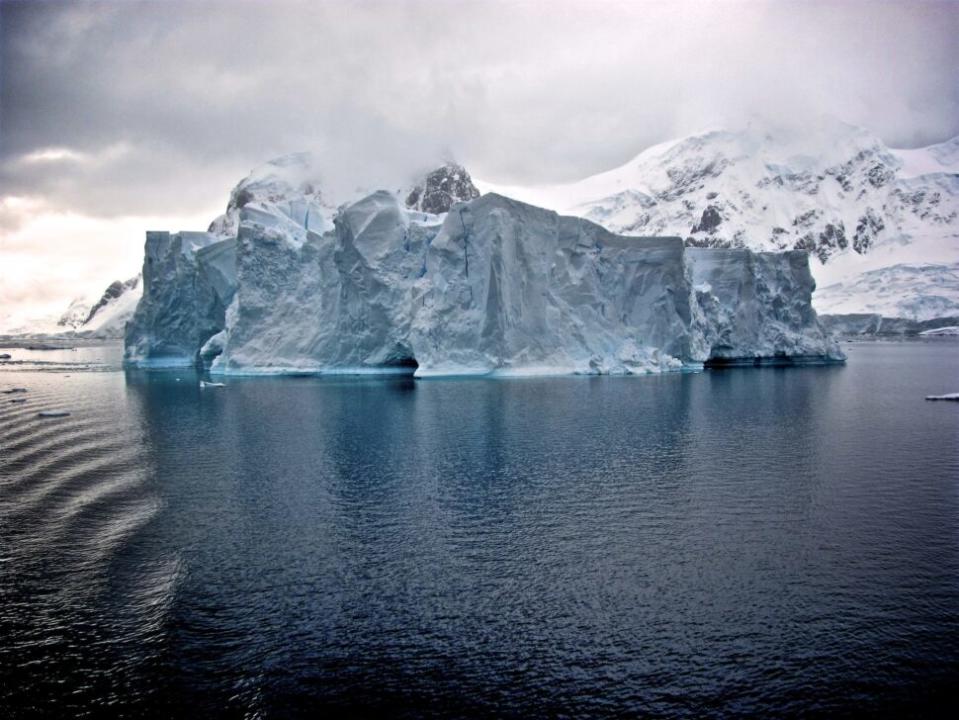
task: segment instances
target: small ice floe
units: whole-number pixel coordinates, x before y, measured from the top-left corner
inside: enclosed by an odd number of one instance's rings
[[[8,394],[23,393],[27,392],[27,388],[17,387],[16,387],[2,391],[4,394]]]
[[[56,418],[69,416],[71,412],[65,411],[42,411],[38,413],[38,417],[45,418]]]
[[[200,388],[216,388],[225,387],[225,384],[220,382],[212,382],[208,381],[200,380]]]
[[[946,326],[942,327],[926,330],[919,333],[920,336],[928,337],[931,336],[959,336],[959,326]]]
[[[955,393],[951,393],[939,395],[929,395],[925,397],[925,400],[930,401],[955,401],[959,402],[959,392]]]

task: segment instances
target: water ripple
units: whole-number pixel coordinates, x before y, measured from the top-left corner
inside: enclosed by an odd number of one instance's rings
[[[174,374],[5,372],[3,381],[28,387],[28,404],[0,406],[0,707],[22,715],[296,717],[323,712],[361,716],[806,717],[818,715],[921,715],[954,698],[959,666],[959,412],[921,400],[934,383],[959,382],[958,345],[852,347],[847,368],[727,371],[665,377],[483,381],[268,379],[235,382],[213,394]],[[41,421],[36,412],[63,407],[70,417]]]

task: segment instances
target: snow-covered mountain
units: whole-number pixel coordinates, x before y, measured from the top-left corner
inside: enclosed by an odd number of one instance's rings
[[[142,294],[139,275],[124,282],[114,280],[98,298],[75,298],[56,322],[56,332],[72,331],[92,337],[117,338],[122,337],[125,323],[131,317]]]
[[[533,203],[592,220],[619,234],[677,234],[693,247],[745,247],[756,250],[806,249],[813,258],[813,273],[822,291],[838,283],[849,291],[842,308],[862,312],[875,305],[867,292],[858,305],[856,292],[869,288],[870,280],[859,281],[859,274],[908,263],[912,268],[908,275],[902,273],[888,308],[933,307],[936,303],[926,300],[928,291],[936,288],[940,264],[959,262],[959,137],[935,146],[912,150],[891,150],[866,130],[826,119],[817,126],[799,131],[770,131],[753,125],[742,131],[713,131],[657,145],[620,167],[573,183],[534,187],[508,186],[479,182],[481,190],[493,190]],[[837,288],[814,298],[819,310],[836,307]],[[959,303],[959,293],[949,297]]]
[[[0,334],[14,336],[28,335],[33,336],[58,336],[67,335],[98,339],[117,339],[123,337],[126,322],[131,318],[142,295],[142,286],[140,274],[126,281],[113,281],[104,292],[95,296],[75,298],[60,316],[4,320],[0,317]]]
[[[886,317],[923,321],[959,315],[959,262],[950,264],[899,264],[862,273],[845,282],[840,282],[817,289],[816,304],[821,313],[836,314],[873,313]]]
[[[56,328],[61,331],[75,330],[84,324],[90,313],[92,305],[88,298],[84,297],[78,297],[71,301],[67,308],[63,313],[56,321]]]
[[[106,338],[119,338],[123,336],[126,323],[131,318],[142,295],[142,284],[140,274],[124,282],[115,281],[107,288],[97,302],[92,305],[83,324],[76,328],[78,334],[91,337]]]

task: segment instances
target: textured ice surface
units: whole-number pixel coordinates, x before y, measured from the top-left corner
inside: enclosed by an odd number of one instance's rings
[[[225,309],[232,298],[236,283],[235,239],[220,240],[208,232],[170,232],[147,232],[143,270],[143,295],[126,330],[126,358],[139,364],[159,366],[190,365],[196,362],[200,349],[210,337],[224,328]]]
[[[422,375],[468,372],[585,372],[624,373],[663,370],[701,359],[694,337],[691,287],[686,272],[683,243],[679,238],[624,238],[582,219],[567,217],[491,193],[473,202],[454,207],[427,251],[424,277],[417,287],[411,344]]]
[[[798,360],[813,359],[821,356],[838,357],[838,351],[830,334],[823,329],[812,307],[811,298],[815,285],[809,269],[808,256],[799,250],[778,253],[750,251],[743,249],[713,249],[687,248],[686,252],[705,321],[705,334],[709,360],[723,360],[791,357]]]
[[[693,367],[711,359],[799,358],[840,359],[842,354],[821,328],[811,307],[812,281],[804,253],[770,254],[739,250],[712,254],[686,249],[680,237],[647,238],[619,236],[585,219],[567,217],[495,194],[454,205],[439,216],[408,208],[396,192],[378,191],[339,207],[318,224],[310,203],[323,194],[312,184],[287,184],[285,189],[269,174],[273,194],[263,203],[241,196],[234,216],[213,223],[218,233],[148,233],[144,266],[144,294],[127,334],[127,360],[143,365],[209,364],[213,373],[370,372],[415,372],[420,376],[462,374],[638,373]],[[236,238],[220,239],[236,221]]]

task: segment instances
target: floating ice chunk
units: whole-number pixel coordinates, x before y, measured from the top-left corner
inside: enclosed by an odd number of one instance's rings
[[[920,336],[959,336],[959,326],[947,326],[926,330],[919,333]]]
[[[330,229],[293,228],[287,214],[270,223],[266,208],[237,214],[237,238],[217,242],[196,234],[189,248],[182,234],[150,233],[147,238],[143,298],[127,333],[126,360],[145,367],[175,359],[179,365],[208,365],[211,375],[398,372],[424,377],[440,375],[640,374],[698,368],[711,361],[760,363],[843,360],[838,344],[821,326],[810,302],[814,285],[805,253],[754,253],[748,250],[698,250],[685,247],[681,237],[632,237],[616,235],[585,219],[568,217],[494,194],[451,206],[440,224],[423,224],[390,192],[378,191],[337,210]]]
[[[200,380],[200,388],[216,388],[225,387],[225,384],[220,382],[212,382]]]
[[[929,395],[924,398],[928,401],[955,401],[959,402],[959,392],[955,393],[951,393],[939,395]]]

